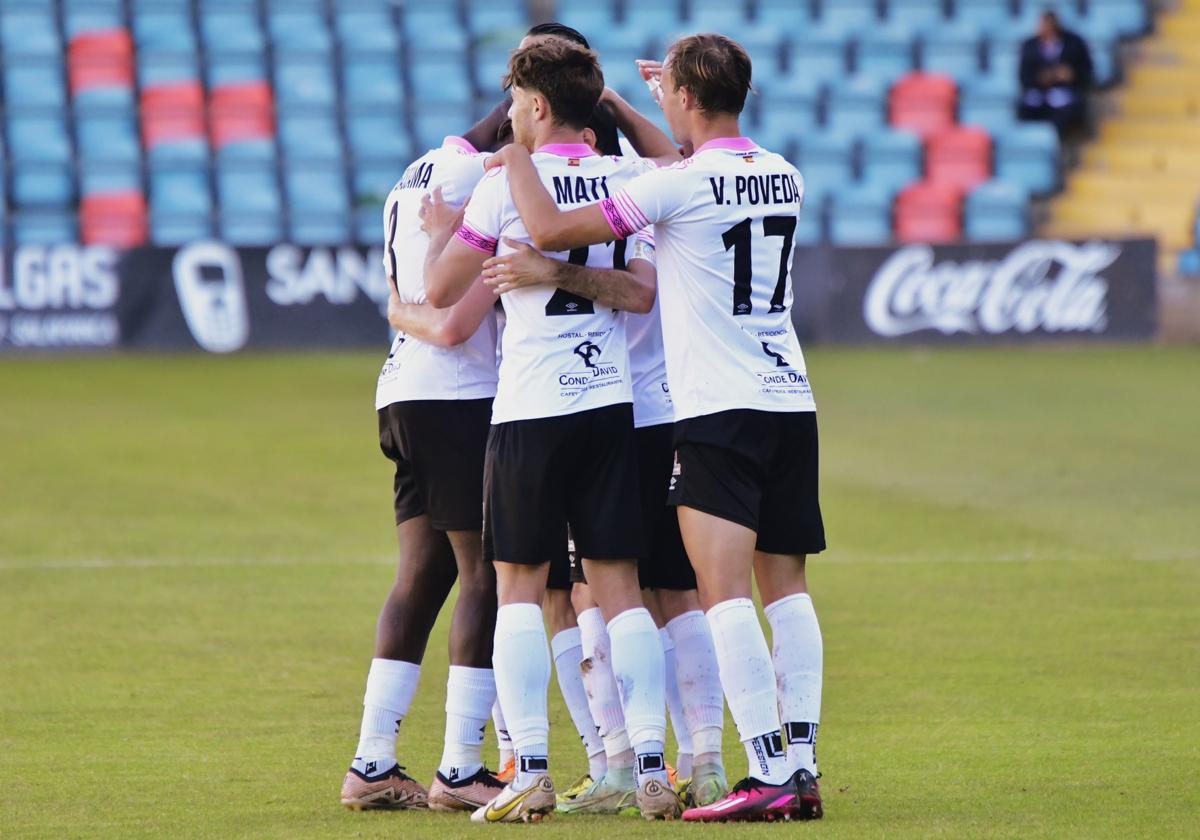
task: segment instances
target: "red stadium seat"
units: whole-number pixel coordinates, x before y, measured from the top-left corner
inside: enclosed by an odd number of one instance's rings
[[[71,40],[68,50],[68,70],[70,90],[73,96],[83,90],[106,87],[132,87],[134,78],[133,61],[133,43],[128,31],[121,29],[90,32],[78,35]]]
[[[145,244],[148,237],[148,227],[145,197],[138,190],[107,193],[96,193],[83,196],[80,205],[81,237],[85,244],[103,244],[121,247],[132,247]]]
[[[923,181],[912,185],[903,191],[897,199],[895,216],[896,220],[896,236],[899,241],[909,243],[915,242],[948,243],[961,239],[962,233],[961,211],[963,196],[962,190],[953,185],[928,181]]]
[[[956,186],[968,191],[972,188],[988,180],[991,175],[991,137],[984,129],[971,126],[959,126],[932,136],[928,139],[926,147],[926,177],[931,181]]]
[[[925,139],[955,124],[956,116],[957,87],[952,77],[930,73],[912,73],[900,79],[892,89],[889,104],[889,119],[892,125],[910,130]]]
[[[235,141],[269,139],[275,135],[274,105],[271,88],[264,80],[218,86],[211,91],[209,106],[211,140],[214,147],[219,148]]]
[[[141,108],[143,143],[149,149],[162,142],[176,140],[205,138],[204,97],[203,88],[198,80],[188,81],[150,86],[142,89]]]

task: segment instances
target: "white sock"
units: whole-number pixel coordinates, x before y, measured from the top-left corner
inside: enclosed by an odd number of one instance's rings
[[[556,634],[551,641],[551,646],[557,679],[570,715],[587,753],[589,762],[589,772],[595,780],[607,767],[603,741],[592,718],[580,668],[583,658],[580,628],[571,627]]]
[[[492,717],[497,739],[498,753],[498,769],[502,770],[515,756],[511,740],[509,736],[498,697],[492,708]]]
[[[807,593],[799,593],[780,599],[765,607],[765,612],[772,629],[774,665],[780,714],[785,733],[789,760],[795,767],[806,769],[816,775],[815,741],[820,717],[823,663],[823,644],[820,629],[811,598]]]
[[[639,783],[646,778],[658,778],[663,784],[667,782],[664,748],[666,733],[666,699],[664,655],[658,631],[648,610],[642,606],[624,611],[612,619],[607,626],[612,649],[613,670],[620,692],[629,739],[636,757]]]
[[[487,721],[496,698],[496,690],[493,670],[450,665],[447,683],[445,743],[439,771],[447,780],[454,781],[468,778],[483,768],[482,751]]]
[[[668,631],[664,628],[660,628],[659,633],[664,655],[664,670],[667,705],[672,730],[675,736],[678,748],[676,764],[676,769],[679,778],[691,778],[693,751],[690,730],[684,713],[676,676],[676,657],[675,646]]]
[[[507,727],[514,746],[517,760],[517,773],[514,788],[522,789],[532,782],[532,773],[543,772],[548,768],[547,751],[549,728],[547,705],[547,696],[551,664],[541,608],[537,604],[518,603],[499,606],[495,629],[493,663],[498,697],[505,712]]]
[[[748,757],[749,775],[769,784],[782,784],[790,777],[791,771],[782,742],[774,670],[769,650],[752,601],[747,598],[736,598],[716,604],[707,614],[720,671],[720,678],[729,707]]]
[[[724,700],[716,654],[710,629],[703,612],[696,610],[682,614],[669,622],[666,627],[675,645],[676,678],[685,717],[691,733],[695,761],[723,765],[722,750],[724,719]]]
[[[359,769],[369,775],[389,769],[396,759],[396,738],[401,720],[407,715],[419,681],[420,665],[404,661],[373,658],[369,671],[363,703],[364,707],[356,756],[355,766],[362,765]],[[373,763],[375,768],[367,769]]]
[[[585,657],[581,664],[582,680],[588,696],[588,705],[605,749],[607,767],[615,770],[632,767],[634,758],[625,725],[625,720],[612,666],[610,641],[605,623],[599,608],[590,608],[578,614],[577,619],[581,633],[582,651]]]

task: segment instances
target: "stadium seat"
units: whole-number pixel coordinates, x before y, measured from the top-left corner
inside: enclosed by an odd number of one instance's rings
[[[576,28],[590,37],[593,33],[601,33],[610,29],[615,24],[617,3],[612,0],[557,0],[558,16],[561,21]]]
[[[958,126],[931,136],[927,141],[926,180],[942,184],[948,184],[966,191],[989,179],[991,172],[991,138],[985,130],[977,127]]]
[[[140,145],[132,119],[125,117],[89,117],[79,119],[76,123],[78,153],[81,159],[90,161],[125,162],[137,162],[140,157]]]
[[[89,2],[85,4],[67,4],[63,11],[64,27],[68,40],[82,33],[116,29],[124,27],[123,15],[120,3]]]
[[[684,4],[678,0],[659,0],[652,3],[638,2],[625,4],[621,21],[623,26],[645,33],[670,32],[680,29],[684,22]]]
[[[874,245],[889,242],[892,237],[892,192],[869,185],[858,185],[838,190],[833,194],[829,215],[829,237],[831,242],[840,245]]]
[[[921,41],[921,65],[923,71],[947,75],[961,82],[977,77],[981,71],[981,33],[973,22],[960,22],[953,25],[943,25],[927,30]]]
[[[1150,18],[1145,0],[1088,0],[1087,6],[1090,18],[1102,19],[1111,23],[1122,36],[1128,37],[1143,33],[1149,28]]]
[[[216,88],[229,85],[238,85],[253,82],[265,82],[267,78],[265,54],[247,54],[215,55],[209,54],[207,58],[204,74],[209,88]]]
[[[403,101],[403,83],[400,66],[392,57],[382,57],[375,58],[353,58],[348,60],[343,71],[344,98],[348,108],[362,107],[373,108],[398,109]]]
[[[6,118],[8,133],[8,151],[10,159],[16,163],[38,162],[67,163],[71,160],[71,147],[62,115],[47,116],[10,115]]]
[[[910,72],[915,66],[915,38],[911,29],[906,25],[874,26],[862,32],[857,39],[855,53],[856,72],[884,80],[889,80]]]
[[[907,243],[917,242],[948,243],[958,240],[962,234],[961,215],[962,193],[953,186],[924,181],[911,185],[900,193],[895,205],[895,231],[897,240]]]
[[[216,189],[221,213],[279,215],[282,207],[279,192],[279,186],[274,167],[252,164],[238,163],[217,166]]]
[[[18,211],[12,219],[13,243],[17,245],[51,245],[78,241],[76,214],[73,210],[35,209]]]
[[[179,214],[160,212],[151,209],[149,221],[149,238],[153,244],[161,246],[176,246],[199,240],[211,238],[214,231],[211,215],[202,214]]]
[[[346,130],[347,138],[352,154],[358,161],[392,159],[398,155],[407,158],[408,154],[401,152],[409,149],[408,134],[398,113],[371,113],[351,114],[346,121]],[[449,133],[460,134],[466,127],[459,123],[457,129]],[[433,147],[427,144],[423,149]],[[437,138],[439,146],[442,138]]]
[[[507,72],[508,61],[511,53],[511,44],[501,43],[489,43],[478,48],[476,54],[474,82],[476,87],[485,97],[490,94],[499,96],[501,91],[501,80]],[[602,56],[602,62],[606,61]]]
[[[123,29],[108,30],[82,33],[72,39],[68,48],[68,65],[69,85],[73,96],[85,91],[100,88],[123,88],[131,90],[134,82],[133,43],[129,33]]]
[[[806,29],[798,33],[791,40],[789,63],[789,71],[791,76],[807,76],[823,81],[839,80],[845,77],[848,70],[846,41],[841,37],[813,29]]]
[[[996,135],[995,170],[999,179],[1018,184],[1034,194],[1044,194],[1057,188],[1060,182],[1059,163],[1059,141],[1054,128],[1047,123],[1019,123]]]
[[[819,25],[824,31],[848,34],[879,25],[878,7],[875,0],[820,0],[820,7]]]
[[[281,117],[279,129],[280,144],[284,155],[288,161],[322,161],[339,160],[342,156],[342,143],[336,122],[332,116],[290,115],[286,114]]]
[[[958,121],[963,124],[978,125],[993,133],[1007,128],[1015,123],[1019,94],[1019,87],[1017,77],[1006,77],[991,73],[979,76],[965,84],[959,100],[959,110]]]
[[[279,215],[275,213],[245,213],[233,211],[221,213],[217,232],[220,238],[231,245],[248,247],[273,245],[283,241],[283,226]]]
[[[528,14],[523,0],[470,0],[465,4],[467,28],[478,38],[506,42],[514,45],[529,26]]]
[[[299,53],[310,55],[328,53],[332,47],[332,40],[322,12],[317,8],[308,9],[272,8],[268,18],[268,28],[273,49],[278,53]]]
[[[923,169],[923,150],[920,138],[913,134],[902,130],[883,132],[870,132],[862,138],[862,179],[864,183],[880,185],[894,192],[921,178]]]
[[[881,80],[869,77],[857,76],[831,84],[826,101],[826,125],[832,131],[864,133],[884,126],[886,115],[885,103],[887,95],[886,83]]]
[[[66,102],[64,76],[61,65],[54,63],[26,60],[29,63],[7,64],[4,74],[4,107],[22,110],[36,109],[60,110]]]
[[[132,86],[104,86],[84,89],[73,95],[72,108],[77,116],[98,115],[123,115],[132,120],[135,116],[134,91]]]
[[[413,110],[414,136],[417,147],[422,151],[440,146],[447,135],[461,135],[472,123],[467,112],[461,108],[438,103],[427,103],[417,102]],[[386,142],[395,142],[388,138]]]
[[[13,59],[39,58],[56,61],[62,50],[60,37],[53,9],[46,4],[39,8],[33,5],[6,8],[0,19],[0,46],[7,62],[11,64]]]
[[[468,36],[458,13],[457,4],[441,2],[441,0],[411,0],[403,8],[403,23],[406,42],[410,46],[417,45],[426,50],[432,51],[439,50],[451,55],[459,56],[467,47]]]
[[[213,210],[208,171],[204,166],[181,167],[177,166],[151,167],[149,174],[149,185],[150,205],[152,213],[161,213],[165,217],[175,215],[206,215]]]
[[[145,53],[139,51],[136,57],[139,83],[143,87],[178,83],[186,81],[198,81],[201,77],[197,56],[185,54],[167,54]]]
[[[986,31],[997,31],[1004,28],[1011,27],[1016,23],[1012,5],[1007,2],[997,2],[997,0],[953,0],[954,19],[960,21],[971,21]]]
[[[892,89],[890,97],[890,121],[893,126],[907,129],[923,137],[943,130],[955,122],[956,86],[952,78],[938,74],[914,73],[901,78]]]
[[[687,14],[686,27],[692,31],[713,32],[729,32],[741,42],[741,33],[751,25],[750,16],[750,4],[732,0],[689,0],[686,10]]]
[[[200,14],[200,28],[208,55],[237,54],[262,55],[266,44],[257,15],[252,8],[248,7],[242,9],[217,7],[212,9],[204,9]]]
[[[832,132],[809,133],[799,137],[796,162],[805,180],[806,187],[821,183],[839,187],[854,180],[854,162],[855,140],[853,134]]]
[[[143,145],[152,152],[161,144],[176,141],[202,141],[206,135],[203,88],[196,79],[142,86],[141,110]]]
[[[302,244],[334,244],[348,241],[350,237],[349,220],[349,202],[345,177],[340,166],[304,167],[290,168],[284,175],[287,202],[290,218],[290,235],[293,241]]]
[[[126,191],[142,191],[142,178],[140,161],[96,161],[84,160],[79,163],[78,192],[84,194]]]
[[[146,243],[148,235],[147,211],[144,197],[140,191],[129,191],[86,194],[82,196],[80,205],[81,240],[86,244],[105,244],[123,248],[134,247]]]
[[[438,103],[453,103],[464,105],[472,99],[473,88],[468,69],[460,56],[445,53],[440,50],[427,50],[423,48],[416,50],[410,50],[408,54],[410,88],[420,96],[423,101]]]
[[[218,149],[230,143],[247,140],[269,140],[275,135],[274,107],[271,87],[264,82],[251,82],[222,85],[211,89],[209,101],[210,134],[213,147]]]
[[[1029,194],[1017,185],[1002,181],[990,181],[980,185],[967,196],[964,213],[965,221],[965,233],[968,239],[975,241],[1004,241],[1024,238],[1029,232]]]
[[[173,10],[157,10],[149,12],[139,12],[133,16],[133,30],[139,56],[150,52],[173,54],[191,54],[196,52],[197,44],[195,33],[188,11],[184,8]]]
[[[890,21],[913,27],[927,27],[945,22],[945,6],[942,0],[886,0],[886,18]]]
[[[274,80],[274,91],[280,109],[284,111],[298,109],[328,110],[334,107],[337,99],[335,82],[331,66],[325,60],[312,57],[285,56],[277,58]]]
[[[392,9],[388,7],[374,9],[338,9],[335,18],[335,31],[346,56],[358,56],[374,53],[379,53],[394,57],[400,52],[400,42]]]
[[[22,162],[14,168],[11,181],[11,197],[13,205],[18,208],[35,207],[67,207],[74,201],[75,189],[71,164],[64,162],[44,161]]]

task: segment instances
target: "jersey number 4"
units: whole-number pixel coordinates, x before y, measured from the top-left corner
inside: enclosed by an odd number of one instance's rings
[[[545,315],[550,316],[557,316],[587,314],[595,314],[593,301],[558,287],[545,306]],[[613,269],[625,270],[626,241],[622,239],[614,242]],[[572,265],[583,266],[587,264],[589,253],[589,246],[570,250],[567,262]]]
[[[752,219],[747,218],[725,231],[722,237],[726,251],[734,250],[734,280],[732,314],[736,317],[753,313],[751,280],[753,274],[752,251]],[[762,219],[764,237],[781,237],[783,241],[779,262],[778,279],[770,301],[770,313],[783,312],[788,272],[788,260],[792,247],[797,220],[795,216],[769,216]]]

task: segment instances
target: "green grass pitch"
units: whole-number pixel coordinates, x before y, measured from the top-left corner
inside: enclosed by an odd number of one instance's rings
[[[455,815],[347,813],[337,803],[337,789],[354,748],[375,616],[393,572],[389,469],[377,446],[371,393],[381,354],[6,359],[0,369],[0,837],[482,837],[530,833],[542,837],[1196,837],[1200,823],[1200,351],[1150,348],[1020,350],[978,351],[818,350],[809,359],[821,411],[823,498],[832,549],[809,567],[826,643],[826,693],[819,749],[828,817],[821,824],[705,827],[563,817],[538,826],[475,827]],[[446,659],[444,621],[432,641],[417,703],[401,729],[403,763],[421,779],[431,778],[440,752]],[[568,784],[586,764],[554,685],[551,691],[555,777]],[[730,724],[725,751],[732,776],[746,767]]]

